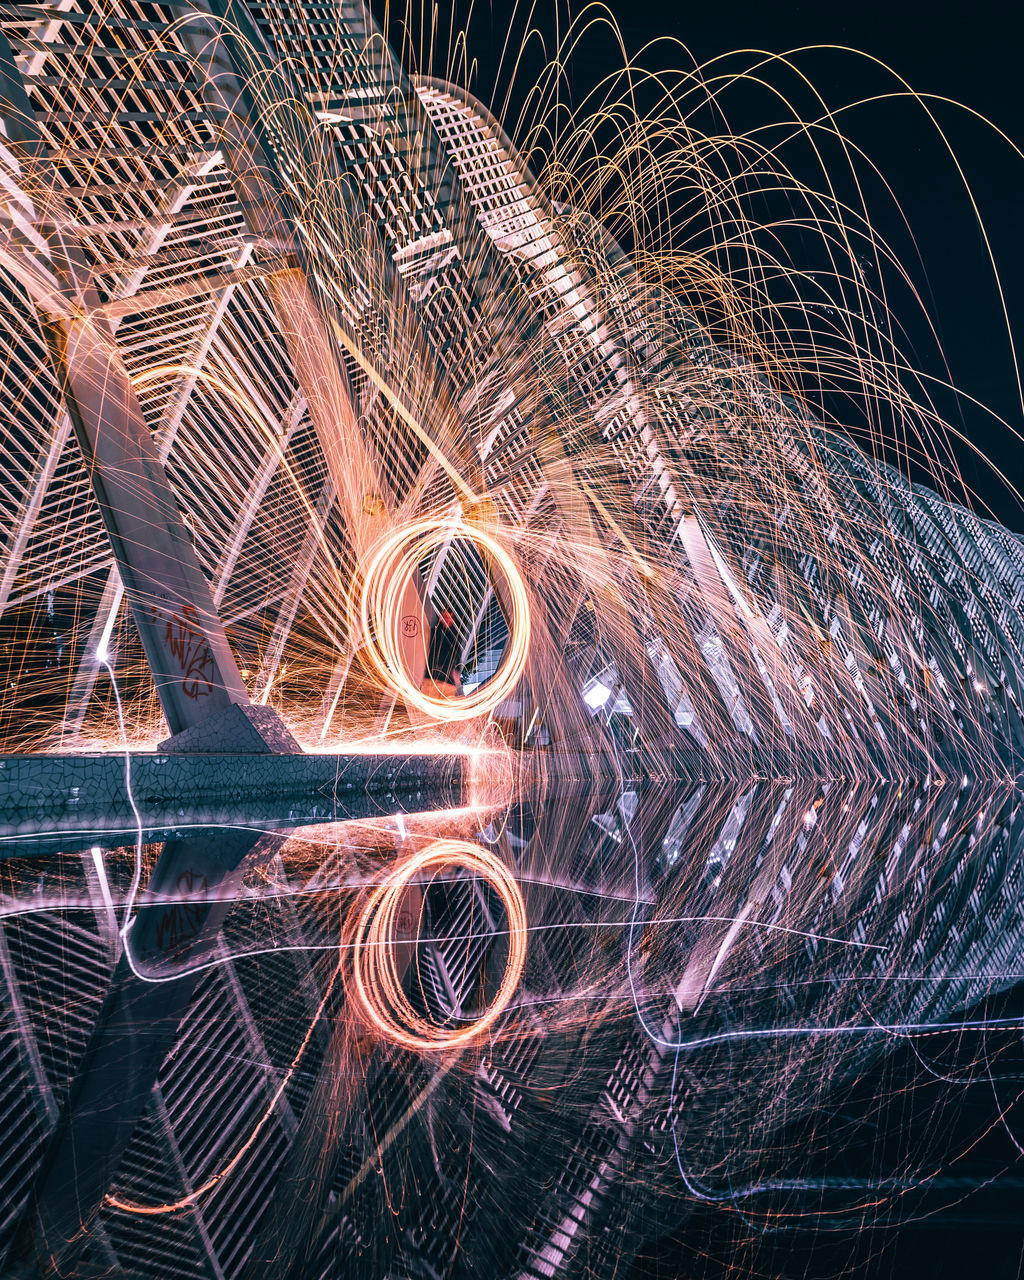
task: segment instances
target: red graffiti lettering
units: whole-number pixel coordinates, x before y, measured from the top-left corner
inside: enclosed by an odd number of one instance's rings
[[[180,612],[165,617],[165,643],[184,674],[182,685],[185,695],[194,700],[210,694],[213,687],[215,671],[214,659],[207,640],[199,626],[196,611],[193,606],[184,606]]]

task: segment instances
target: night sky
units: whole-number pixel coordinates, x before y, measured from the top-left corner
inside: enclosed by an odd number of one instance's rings
[[[697,63],[744,47],[780,53],[806,45],[839,45],[855,48],[887,63],[919,92],[949,96],[988,117],[1024,147],[1024,107],[1020,96],[1019,47],[1012,34],[1011,4],[982,2],[953,9],[916,2],[837,4],[754,3],[750,0],[691,4],[638,0],[607,0],[629,52],[637,55],[650,41],[669,36],[684,43]],[[887,103],[843,115],[844,129],[886,176],[913,233],[911,240],[894,205],[879,192],[869,211],[876,229],[897,246],[936,324],[953,383],[1020,430],[1024,422],[1001,305],[971,205],[936,132],[916,105]],[[1024,275],[1024,163],[995,133],[952,107],[938,105],[935,113],[960,159],[986,224],[1006,295],[1011,327],[1020,343],[1024,328],[1020,283]],[[893,81],[860,59],[832,51],[804,55],[799,63],[832,105],[838,106],[893,87]],[[473,89],[486,102],[494,96],[500,50],[508,31],[528,13],[526,6],[484,0],[473,9],[468,44],[479,66]],[[940,411],[1013,478],[1020,480],[1022,445],[964,398],[939,400]],[[1011,527],[1024,532],[1024,510],[964,448],[957,457],[980,511],[986,507]],[[622,61],[609,36],[588,39],[567,69],[571,92],[577,100]],[[893,299],[913,365],[936,377],[944,376],[942,360],[910,296]],[[769,106],[761,94],[740,91],[728,99],[729,124],[736,133],[766,122]],[[553,46],[557,21],[565,26],[566,7],[541,0],[531,18]],[[664,44],[645,53],[640,62],[653,69],[685,65],[686,54]],[[518,83],[527,87],[543,64],[535,48]],[[455,5],[455,22],[460,23],[469,6]],[[382,20],[386,5],[375,0],[373,8]],[[396,23],[391,23],[391,39],[398,44]],[[807,181],[821,181],[809,167]],[[406,11],[404,0],[392,12]]]
[[[955,6],[905,2],[813,4],[730,2],[726,4],[660,4],[645,0],[610,0],[629,49],[663,34],[683,40],[699,63],[731,48],[753,48],[776,52],[814,44],[849,46],[886,62],[918,91],[951,97],[988,117],[1019,145],[1024,147],[1024,106],[1021,99],[1019,47],[1011,35],[1013,6],[1004,2]],[[917,242],[922,262],[914,273],[931,295],[931,310],[956,385],[1021,430],[1022,412],[1001,306],[972,209],[947,155],[918,108],[889,105],[846,116],[846,127],[892,183]],[[1014,340],[1024,347],[1024,245],[1024,162],[994,133],[951,107],[935,110],[964,166],[988,231],[1006,294]],[[802,63],[831,101],[855,101],[880,82],[862,60],[822,52]],[[961,401],[962,420],[951,417],[1020,486],[1024,445]],[[983,469],[964,458],[968,479],[1004,522],[1024,531],[1024,512]],[[903,318],[922,366],[938,374],[942,369],[909,308]],[[896,215],[881,203],[872,218],[886,236],[900,242]],[[737,114],[729,119],[735,128],[748,123]]]

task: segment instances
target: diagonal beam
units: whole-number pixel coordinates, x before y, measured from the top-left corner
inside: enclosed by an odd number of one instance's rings
[[[243,506],[239,512],[222,555],[214,571],[214,602],[219,606],[247,535],[251,527],[260,504],[286,452],[292,437],[304,418],[307,406],[303,394],[296,392],[281,424],[277,439],[268,447],[261,464],[251,484]]]
[[[101,601],[87,639],[68,701],[61,736],[78,737],[98,675],[99,665],[97,657],[99,641],[103,635],[111,636],[123,597],[121,580],[115,564],[110,571]],[[213,298],[202,337],[188,357],[189,373],[182,377],[171,408],[163,416],[155,431],[160,462],[165,464],[171,452],[193,392],[197,384],[200,370],[210,351],[233,294],[235,285],[222,290]],[[214,604],[219,606],[222,592],[214,595]],[[114,320],[110,322],[112,331],[118,322]]]
[[[31,493],[17,519],[17,532],[6,554],[2,578],[0,578],[0,614],[4,611],[10,598],[23,556],[43,505],[50,484],[71,431],[71,419],[65,410],[59,414],[50,441],[49,446]]]
[[[18,531],[5,559],[3,576],[0,580],[0,614],[7,604],[27,545],[33,531],[59,460],[72,429],[71,417],[65,411],[60,414],[34,488],[17,521]],[[221,161],[220,152],[214,151],[205,154],[191,167],[184,181],[175,189],[162,212],[163,222],[153,229],[142,252],[143,256],[153,256],[159,251],[173,227],[173,220],[187,203],[204,177]],[[141,288],[150,266],[142,265],[134,269],[115,296],[120,301],[127,301]],[[40,52],[29,58],[19,57],[15,60],[26,65],[26,75],[37,75],[47,54]],[[49,41],[54,39],[60,25],[58,20],[39,27],[37,37]],[[123,315],[111,317],[110,330],[115,335]],[[185,394],[176,410],[178,424],[188,398]],[[177,424],[160,434],[172,442]],[[70,10],[73,0],[60,0],[59,10]],[[74,685],[79,694],[83,671],[81,665]],[[100,618],[100,633],[108,624],[108,617]],[[95,678],[95,667],[88,687],[90,695]],[[214,322],[209,330],[211,338],[217,326]],[[77,699],[71,717],[77,718]]]
[[[59,1274],[77,1274],[75,1265],[89,1238],[81,1227],[95,1218],[156,1082],[164,1059],[174,1042],[203,968],[232,904],[231,895],[249,869],[272,857],[280,838],[247,831],[202,832],[167,840],[126,934],[126,952],[118,963],[65,1104],[50,1137],[37,1178],[35,1192],[13,1248],[14,1256],[52,1257]],[[144,974],[175,975],[175,981],[146,981]],[[86,1167],[80,1159],[83,1150],[92,1153]]]
[[[280,79],[284,72],[273,63],[245,8],[228,0],[197,0],[195,18],[187,30],[202,94],[220,133],[220,142],[250,234],[263,245],[287,244],[294,252],[295,265],[268,275],[265,286],[299,386],[305,397],[350,544],[359,563],[390,527],[395,500],[376,453],[361,430],[339,344],[336,314],[327,315],[324,301],[314,285],[315,271],[306,269],[309,256],[303,236],[311,233],[304,209],[296,205],[293,181],[284,176],[247,84],[245,70],[255,62],[260,74]],[[416,686],[423,681],[426,663],[426,645],[417,641],[405,655],[409,676]],[[419,636],[427,634],[427,616],[422,595],[413,584],[402,607],[420,616]],[[280,637],[265,661],[266,670],[275,669],[284,641]],[[312,118],[296,117],[297,138]],[[291,92],[282,101],[294,101]],[[289,605],[297,609],[297,596]]]
[[[24,553],[43,505],[51,481],[72,428],[70,416],[65,411],[60,414],[46,455],[31,494],[17,520],[18,531],[5,559],[3,576],[0,580],[0,614],[4,610],[10,597]],[[143,253],[146,257],[155,255],[173,227],[173,220],[194,192],[199,183],[221,160],[220,152],[211,152],[201,158],[191,169],[189,177],[176,189],[163,212],[165,221],[152,231]],[[123,302],[132,297],[142,286],[150,266],[140,266],[134,270],[117,293],[118,300]],[[110,330],[115,335],[123,315],[111,317]],[[70,8],[71,0],[62,0],[61,9]],[[166,433],[168,439],[172,441],[176,426]],[[183,402],[177,418],[185,408]]]
[[[19,55],[18,62],[24,75],[30,77],[40,74],[51,51],[47,50],[38,50],[30,55],[26,54]],[[53,45],[59,34],[63,23],[60,18],[53,18],[37,26],[32,33],[33,40],[48,45]],[[59,0],[50,7],[51,11],[66,12],[72,9],[75,0]]]
[[[39,282],[37,305],[52,364],[64,397],[167,721],[174,736],[204,726],[204,748],[222,740],[247,741],[252,750],[294,750],[298,745],[275,720],[247,714],[248,695],[127,370],[120,358],[109,323],[90,318],[99,301],[83,256],[74,241],[52,227],[44,238],[37,226],[32,238],[39,250],[22,264],[23,273]],[[35,174],[50,161],[6,37],[0,34],[0,75],[7,146],[19,174]]]
[[[311,526],[305,538],[285,596],[280,604],[272,635],[256,678],[257,700],[263,704],[267,703],[288,636],[292,628],[305,587],[324,537],[323,526],[329,515],[337,496],[333,483],[328,479],[320,496]]]
[[[173,1129],[162,1089],[157,1082],[152,1091],[153,1104],[173,1166],[186,1195],[193,1195],[195,1188],[184,1161],[176,1135]],[[201,1246],[207,1274],[213,1280],[226,1280],[218,1259],[216,1249],[207,1226],[205,1210],[202,1204],[196,1203],[190,1206],[190,1217],[195,1226]]]

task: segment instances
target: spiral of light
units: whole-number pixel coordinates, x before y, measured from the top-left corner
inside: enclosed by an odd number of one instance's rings
[[[493,536],[477,528],[440,519],[425,518],[403,526],[380,541],[369,556],[359,598],[358,619],[371,666],[388,687],[408,704],[435,720],[468,720],[491,711],[513,692],[525,669],[530,643],[530,610],[525,584],[512,556]],[[474,543],[507,586],[503,603],[509,611],[509,636],[502,662],[493,677],[464,697],[449,698],[427,694],[411,680],[404,661],[401,632],[404,597],[423,558],[454,536]]]
[[[355,997],[367,1021],[383,1036],[405,1048],[417,1051],[447,1049],[460,1046],[487,1032],[507,1006],[521,978],[526,954],[526,910],[522,894],[512,874],[495,855],[475,844],[447,838],[433,842],[397,866],[374,891],[359,917],[352,949],[352,969]],[[402,988],[398,948],[404,943],[397,928],[407,887],[420,873],[460,867],[483,878],[496,890],[505,908],[508,922],[509,946],[504,975],[494,999],[480,1017],[458,1029],[441,1028],[415,1012]]]

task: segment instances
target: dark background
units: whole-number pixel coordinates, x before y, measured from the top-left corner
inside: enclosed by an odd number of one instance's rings
[[[936,129],[916,104],[890,102],[842,114],[843,129],[890,181],[898,207],[879,184],[867,192],[873,226],[896,247],[937,329],[941,352],[911,294],[895,289],[890,306],[905,330],[901,344],[915,367],[935,377],[947,377],[964,395],[937,395],[937,408],[1015,483],[1024,478],[1024,448],[1008,429],[970,403],[973,396],[1018,431],[1024,422],[1006,323],[978,224],[962,182]],[[701,64],[721,54],[747,49],[780,53],[814,44],[856,49],[886,63],[918,92],[949,97],[988,117],[1019,145],[1024,145],[1017,5],[984,1],[954,8],[911,2],[839,4],[757,3],[741,0],[683,3],[652,0],[607,0],[628,53],[650,70]],[[1005,292],[1011,330],[1019,337],[1024,331],[1022,217],[1024,213],[1024,162],[994,131],[952,106],[936,102],[932,107],[959,160],[984,220]],[[478,68],[470,86],[484,102],[502,102],[512,82],[508,120],[513,122],[545,60],[539,41],[526,42],[527,55],[514,79],[500,57],[505,39],[518,52],[527,27],[537,28],[551,52],[570,12],[579,15],[585,5],[541,0],[535,5],[484,2],[441,4],[439,44],[446,49],[449,29],[468,26],[468,49]],[[830,50],[799,55],[799,64],[833,108],[898,87],[892,77],[853,54]],[[1024,513],[1019,502],[969,448],[954,446],[966,487],[954,496],[1024,532]],[[591,32],[565,69],[568,94],[578,103],[600,79],[622,66],[622,54],[608,29]],[[779,108],[757,90],[738,89],[727,98],[728,125],[737,134],[779,116]],[[374,0],[373,7],[397,49],[408,11],[415,48],[422,48],[419,0],[411,5]],[[815,267],[817,247],[787,246],[794,266]],[[927,480],[928,459],[922,459],[914,478]],[[821,182],[808,158],[806,181]],[[783,74],[776,81],[791,90],[795,82]],[[685,45],[662,43],[643,49],[666,36]],[[786,157],[800,174],[793,152]]]

